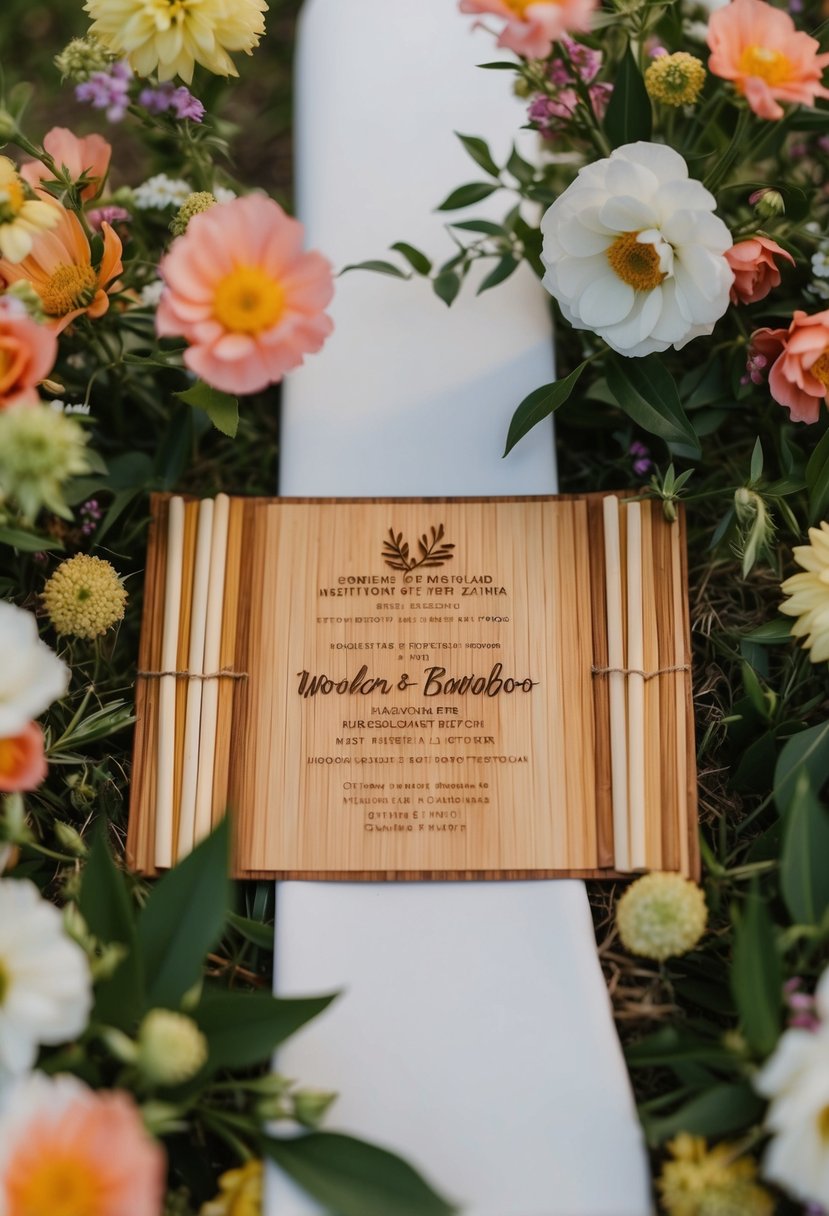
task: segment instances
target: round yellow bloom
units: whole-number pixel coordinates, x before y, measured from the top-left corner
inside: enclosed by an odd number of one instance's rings
[[[9,158],[0,155],[0,256],[13,263],[18,263],[25,259],[32,250],[34,239],[38,234],[54,227],[58,220],[57,210],[49,203],[28,197],[26,185]]]
[[[189,194],[169,225],[171,233],[175,236],[183,235],[186,230],[190,220],[193,216],[209,209],[217,203],[216,197],[210,191],[200,191]]]
[[[673,1159],[666,1162],[656,1184],[667,1216],[772,1216],[774,1201],[770,1193],[756,1183],[757,1165],[752,1157],[736,1156],[732,1146],[724,1142],[708,1150],[705,1139],[682,1133],[667,1145]]]
[[[781,590],[790,598],[780,606],[781,613],[798,618],[793,625],[791,632],[794,637],[803,638],[803,647],[810,651],[810,658],[813,663],[829,661],[829,522],[823,521],[818,528],[809,528],[809,545],[795,547],[794,559],[804,572],[795,574],[782,583]]]
[[[207,1040],[194,1021],[186,1015],[164,1009],[154,1009],[147,1014],[140,1025],[138,1039],[137,1065],[144,1077],[154,1084],[168,1086],[183,1084],[196,1075],[206,1062],[208,1054]]]
[[[200,1216],[262,1216],[263,1182],[263,1169],[261,1161],[255,1160],[246,1163],[243,1167],[225,1173],[219,1179],[220,1193],[211,1201],[202,1206]]]
[[[47,582],[42,595],[44,605],[52,623],[59,634],[67,634],[86,639],[93,639],[101,635],[123,618],[128,595],[117,573],[109,562],[94,556],[78,554],[61,564]]]
[[[655,59],[645,71],[644,80],[647,91],[651,98],[663,104],[676,107],[694,104],[697,100],[705,82],[706,74],[705,68],[701,60],[685,52],[677,52],[670,55],[663,55]]]
[[[654,872],[643,876],[630,886],[619,901],[616,913],[617,925],[623,945],[634,954],[659,961],[686,953],[696,945],[704,932],[707,924],[707,910],[703,892],[696,884],[678,874]]]
[[[156,71],[160,81],[167,81],[178,75],[189,85],[197,62],[219,76],[239,75],[228,52],[252,53],[265,31],[264,15],[269,5],[263,0],[86,0],[85,11],[94,19],[89,32],[115,54],[126,56],[136,73],[143,78]]]

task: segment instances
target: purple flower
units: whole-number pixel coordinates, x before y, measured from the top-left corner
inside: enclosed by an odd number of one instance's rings
[[[91,104],[94,109],[105,110],[108,120],[113,123],[121,121],[125,116],[129,102],[129,88],[133,73],[126,60],[116,62],[106,71],[93,72],[89,79],[75,86],[75,96],[78,101]]]
[[[628,454],[633,457],[632,468],[633,472],[638,476],[642,476],[649,472],[653,467],[653,463],[650,457],[650,451],[648,447],[639,440],[634,440],[630,445],[628,449]]]
[[[765,380],[764,372],[767,367],[768,361],[767,357],[759,353],[749,349],[746,365],[746,372],[741,378],[741,384],[753,383],[757,385],[763,384]]]
[[[204,116],[205,108],[202,102],[193,96],[186,86],[175,87],[171,82],[166,82],[154,88],[144,88],[138,96],[139,104],[155,115],[171,112],[179,119],[189,119],[196,122],[201,122]]]
[[[90,224],[96,231],[100,231],[104,222],[113,225],[120,222],[129,222],[132,217],[129,211],[122,207],[115,205],[108,205],[88,211],[87,218]]]

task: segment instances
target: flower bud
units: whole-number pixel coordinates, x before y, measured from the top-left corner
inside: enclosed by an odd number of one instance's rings
[[[194,1021],[186,1015],[165,1009],[154,1009],[149,1012],[142,1021],[138,1034],[138,1051],[136,1064],[143,1076],[151,1083],[162,1086],[172,1086],[184,1083],[196,1075],[206,1062],[208,1054],[207,1040]]]
[[[784,214],[786,209],[784,199],[780,192],[772,188],[763,188],[752,193],[749,197],[749,204],[753,206],[756,212],[761,218],[768,219]]]
[[[9,140],[13,139],[18,129],[18,125],[14,117],[4,108],[0,108],[0,146],[4,146]]]
[[[328,1110],[339,1095],[335,1092],[306,1089],[298,1091],[293,1095],[294,1118],[302,1125],[311,1128],[315,1128],[319,1126]]]
[[[55,836],[62,849],[73,856],[82,858],[87,855],[88,849],[79,832],[71,825],[62,821],[57,821],[54,826]]]
[[[75,38],[55,57],[54,62],[60,73],[63,81],[68,80],[74,83],[82,83],[88,80],[94,72],[104,71],[118,58],[93,37],[86,38]]]
[[[140,1109],[144,1124],[149,1133],[159,1138],[174,1133],[189,1130],[187,1120],[183,1118],[183,1111],[179,1106],[154,1100],[143,1103]]]
[[[111,1055],[121,1063],[133,1065],[136,1061],[138,1050],[136,1044],[123,1032],[113,1027],[104,1027],[100,1033],[100,1038]]]

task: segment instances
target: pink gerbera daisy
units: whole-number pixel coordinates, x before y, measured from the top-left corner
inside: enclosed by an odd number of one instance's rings
[[[161,337],[182,336],[189,344],[184,356],[186,365],[208,384],[225,392],[250,394],[280,380],[286,372],[301,364],[306,354],[318,351],[334,327],[324,310],[334,294],[331,266],[318,252],[302,252],[303,225],[288,216],[275,201],[254,193],[214,207],[193,217],[159,267],[166,286],[157,313],[157,332]]]

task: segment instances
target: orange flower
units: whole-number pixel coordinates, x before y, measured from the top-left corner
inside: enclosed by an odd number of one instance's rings
[[[460,0],[460,11],[467,13],[492,14],[503,19],[506,23],[498,39],[498,45],[527,58],[542,58],[550,54],[553,43],[567,33],[589,30],[591,15],[596,6],[596,0]]]
[[[781,281],[781,274],[774,257],[782,257],[794,265],[794,258],[771,239],[759,236],[750,239],[739,242],[726,251],[724,255],[734,273],[735,279],[730,293],[731,303],[752,304],[765,298]]]
[[[160,1216],[163,1205],[165,1167],[163,1150],[147,1133],[131,1096],[121,1092],[93,1092],[75,1078],[63,1075],[48,1077],[36,1073],[21,1081],[8,1093],[0,1123],[0,1210],[6,1216]]]
[[[43,141],[43,146],[59,168],[64,167],[75,182],[85,175],[93,180],[82,189],[80,197],[85,201],[90,201],[101,193],[109,169],[112,147],[102,136],[95,134],[80,138],[67,128],[55,127],[48,132]],[[21,165],[20,174],[33,189],[40,187],[43,181],[52,179],[52,174],[42,162],[32,160]]]
[[[819,43],[804,32],[797,31],[791,16],[761,0],[734,0],[713,13],[708,22],[708,42],[711,52],[708,67],[711,72],[734,83],[737,90],[745,96],[751,109],[764,119],[781,119],[784,113],[779,101],[813,106],[817,98],[829,98],[829,92],[821,83],[822,72],[829,61],[829,54],[818,54]]]
[[[42,729],[35,723],[31,723],[18,735],[11,738],[0,738],[0,793],[26,792],[36,789],[46,777],[47,770]]]
[[[751,353],[763,356],[770,367],[768,381],[772,398],[790,411],[791,420],[809,423],[818,422],[822,403],[829,405],[829,310],[811,315],[797,309],[788,329],[759,329],[751,335]]]
[[[110,225],[105,222],[100,226],[104,244],[102,260],[97,268],[93,266],[89,241],[77,216],[53,199],[49,201],[58,213],[56,226],[35,240],[31,253],[19,263],[12,263],[5,259],[0,260],[0,275],[8,285],[21,280],[29,282],[39,297],[49,323],[59,334],[76,318],[85,313],[94,318],[103,315],[109,307],[108,289],[112,289],[114,279],[123,269],[121,259],[122,243]],[[39,190],[40,198],[49,199],[48,195]]]
[[[11,297],[0,299],[0,411],[17,404],[33,404],[39,399],[34,387],[51,371],[57,356],[57,339],[54,331],[44,325],[39,325],[28,316],[23,305]]]

